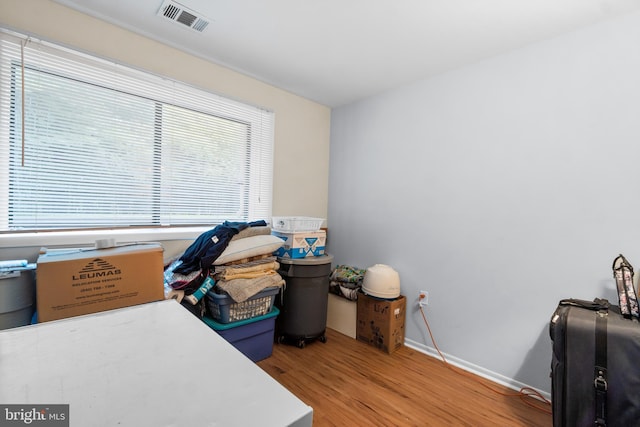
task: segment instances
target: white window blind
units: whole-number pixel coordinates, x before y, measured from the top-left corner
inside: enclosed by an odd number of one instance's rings
[[[46,43],[0,31],[0,231],[216,224],[225,221],[250,221],[271,216],[274,113],[176,82]]]

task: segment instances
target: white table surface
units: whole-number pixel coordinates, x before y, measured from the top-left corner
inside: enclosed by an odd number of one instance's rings
[[[312,408],[305,404],[212,330],[172,299],[133,307],[0,331],[0,404],[70,404],[70,426],[192,427],[203,426],[312,426]]]

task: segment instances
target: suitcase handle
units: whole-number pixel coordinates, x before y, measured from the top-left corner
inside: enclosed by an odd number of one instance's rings
[[[626,267],[630,270],[632,277],[634,273],[632,265],[630,264],[622,254],[619,255],[619,256],[615,258],[613,262],[612,269],[614,272],[614,278],[615,276],[615,271],[624,268],[622,267]],[[620,260],[620,263],[617,267],[616,265]]]
[[[616,282],[616,286],[619,297],[619,303],[623,316],[627,318],[640,318],[640,310],[638,306],[638,301],[633,282],[634,271],[631,265],[621,253],[619,256],[615,258],[612,266],[613,272],[613,276]]]
[[[559,302],[560,305],[567,306],[571,306],[588,309],[593,311],[608,310],[611,305],[607,299],[596,298],[592,301],[571,298],[569,299],[564,299]]]

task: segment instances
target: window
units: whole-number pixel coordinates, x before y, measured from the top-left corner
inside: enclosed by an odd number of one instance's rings
[[[271,214],[273,135],[273,113],[182,84],[45,43],[0,32],[0,205],[0,231],[163,226],[216,224],[225,220],[244,221],[268,218]]]

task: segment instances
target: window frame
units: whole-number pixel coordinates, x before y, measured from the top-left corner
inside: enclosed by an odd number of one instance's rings
[[[105,74],[90,76],[73,70],[65,69],[64,77],[73,78],[103,87],[105,78],[119,74],[126,76],[126,79],[115,79],[108,85],[109,89],[119,90],[149,99],[148,92],[154,93],[153,100],[222,118],[226,114],[214,109],[209,104],[197,102],[205,97],[231,106],[229,111],[243,114],[248,111],[253,112],[242,118],[232,117],[234,121],[249,121],[252,130],[260,127],[261,137],[269,139],[267,143],[262,142],[260,149],[250,149],[248,181],[249,186],[248,197],[257,201],[261,205],[256,209],[250,205],[247,209],[247,217],[239,219],[247,221],[270,218],[273,198],[273,162],[275,116],[273,112],[261,107],[257,107],[198,88],[188,84],[146,72],[90,55],[61,47],[51,43],[12,33],[0,28],[0,40],[11,39],[12,43],[28,44],[33,43],[48,53],[53,52],[64,59],[76,61],[80,58],[94,67],[105,68]],[[3,152],[0,146],[0,163],[4,172],[0,172],[0,231],[0,235],[7,233],[44,233],[52,231],[60,233],[86,232],[88,229],[33,229],[22,231],[8,230],[8,200],[6,196],[8,177],[8,148]],[[0,119],[7,123],[6,117],[7,103],[10,103],[4,79],[7,67],[15,67],[16,55],[7,55],[3,48],[0,61]],[[10,125],[0,125],[0,144],[8,144],[10,136]],[[176,89],[172,92],[157,94],[151,90],[156,84],[166,84]],[[103,229],[112,232],[122,227],[107,226],[92,228],[91,231],[101,234]],[[169,228],[177,227],[202,229],[203,224],[194,224],[170,225]],[[153,228],[167,228],[163,223],[135,226],[140,229]],[[194,102],[176,102],[176,94]],[[271,122],[265,126],[263,119],[265,115],[271,117]],[[135,78],[139,85],[131,85],[130,78]],[[222,221],[207,223],[208,227]],[[124,226],[129,230],[133,227]],[[239,218],[228,218],[235,220]]]

